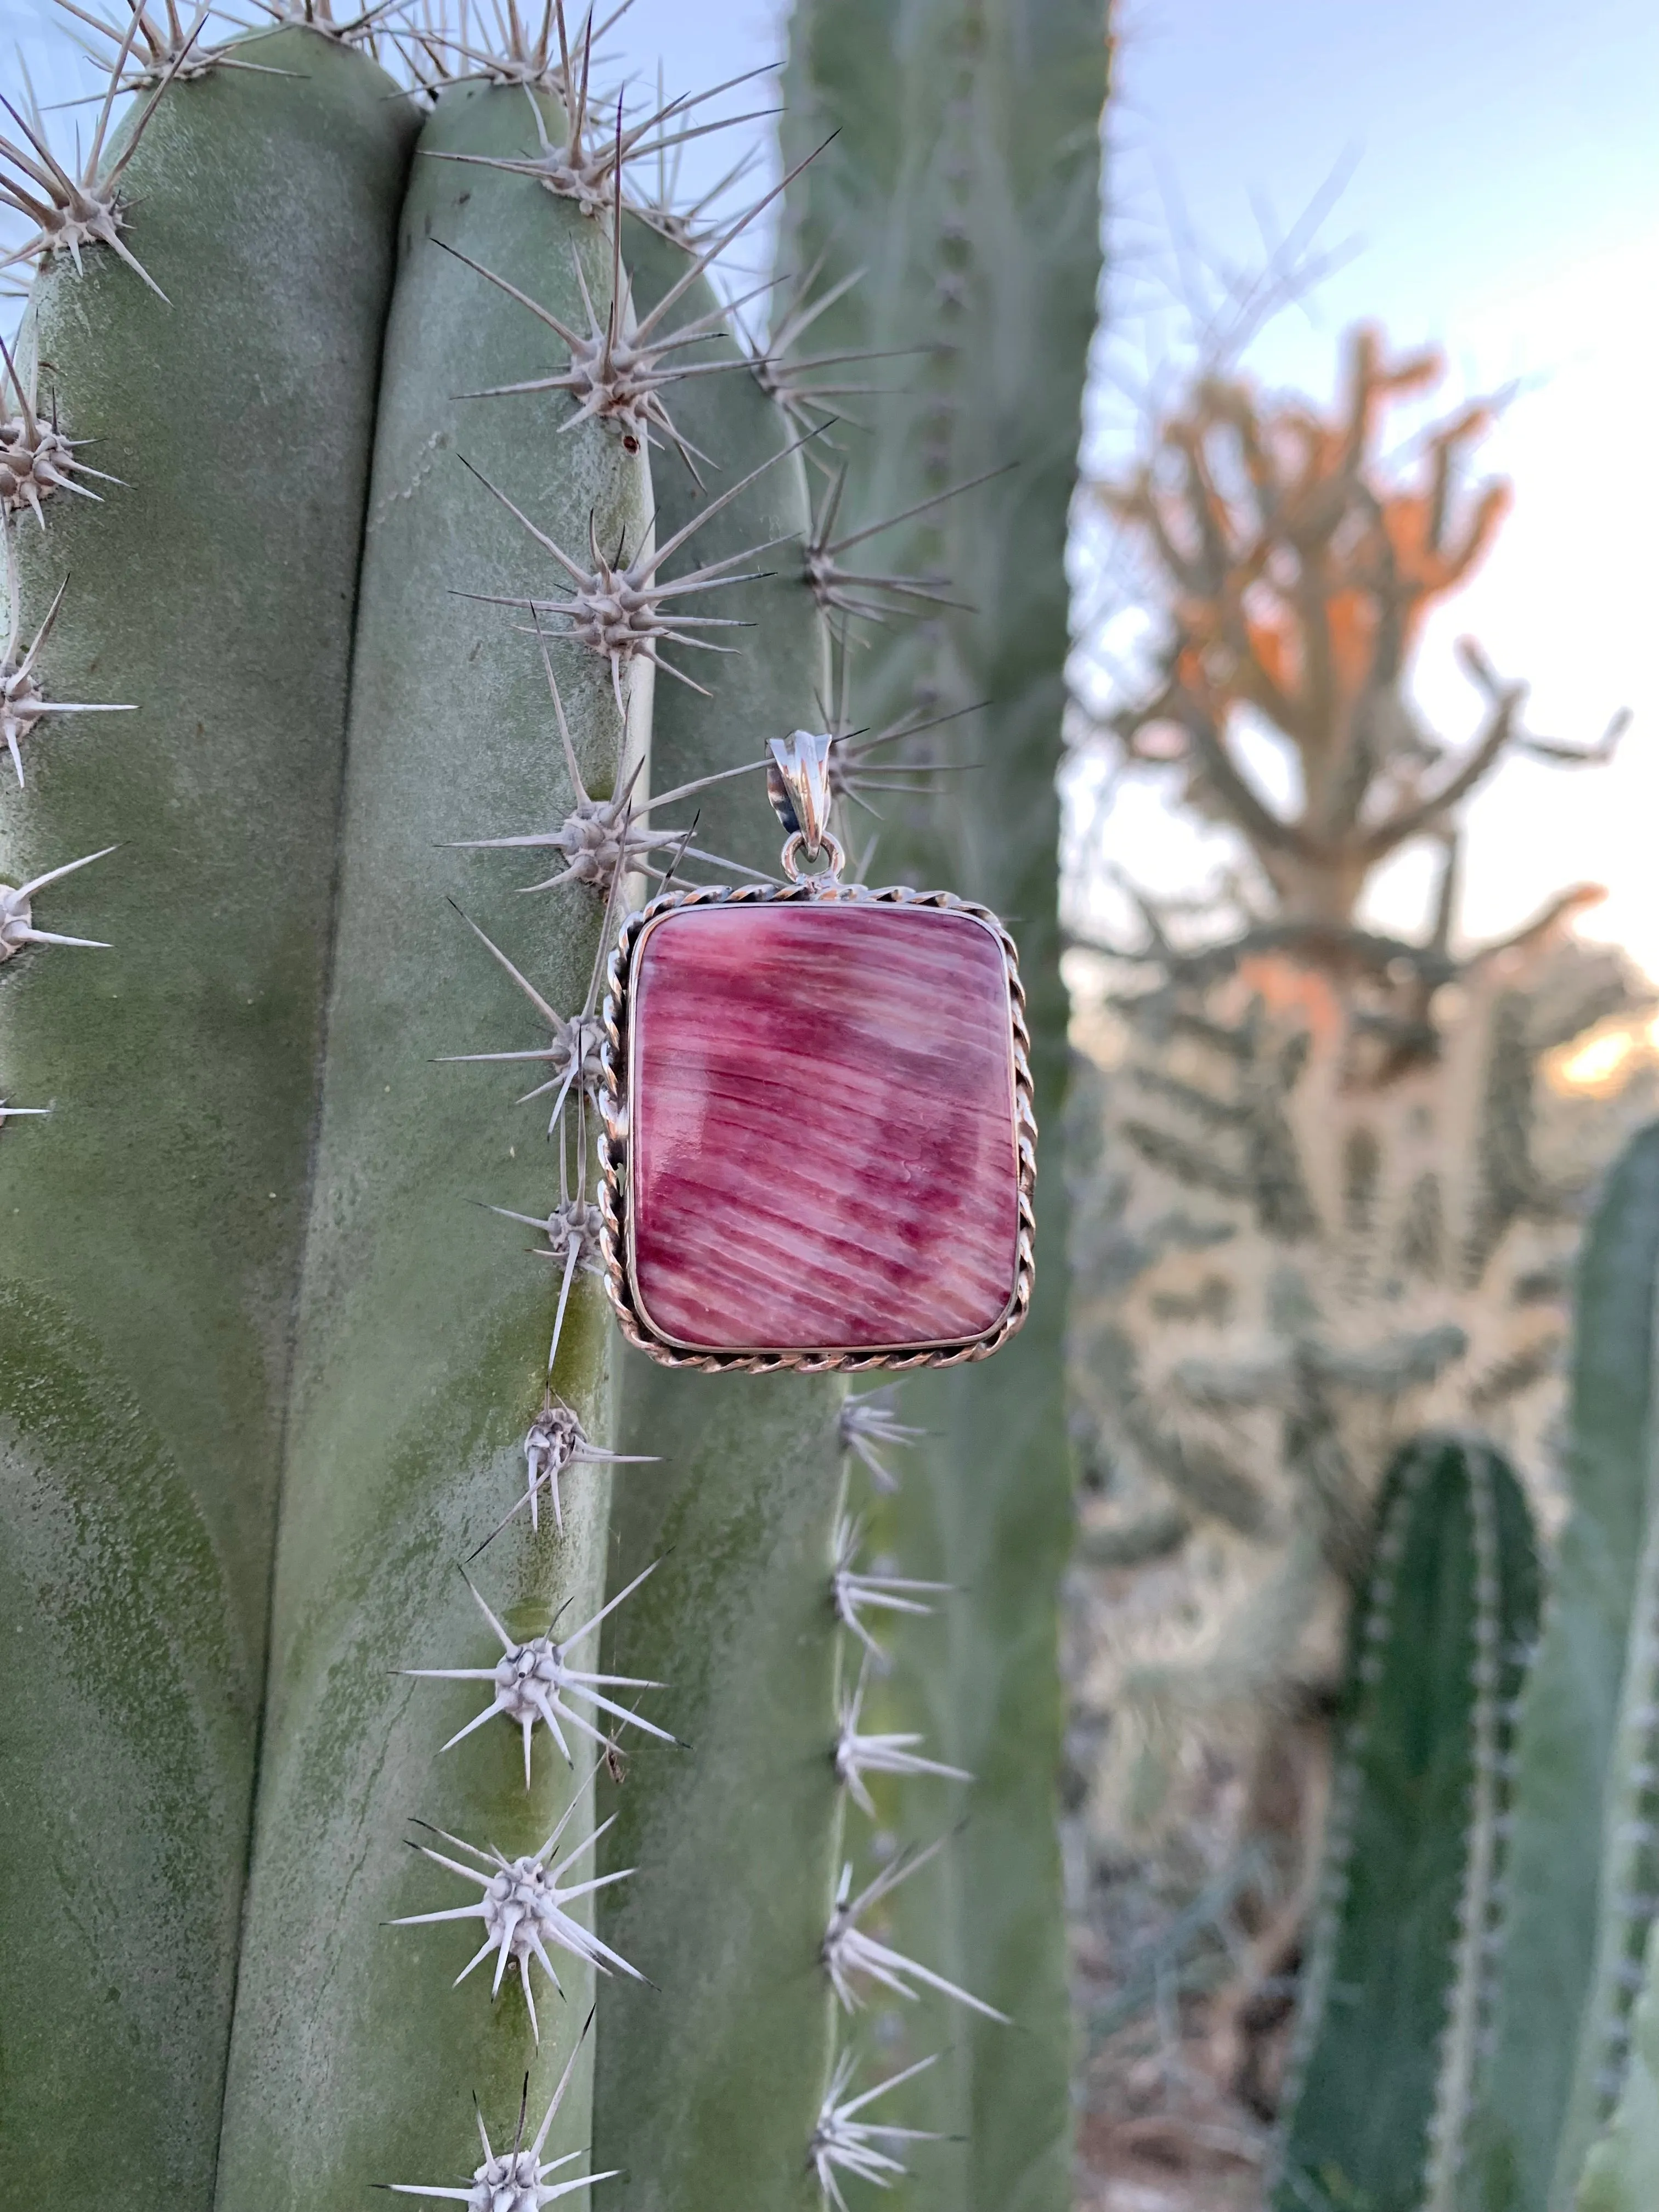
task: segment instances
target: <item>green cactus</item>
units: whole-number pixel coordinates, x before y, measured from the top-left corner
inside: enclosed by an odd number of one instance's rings
[[[1647,1948],[1650,1954],[1641,1991],[1631,2016],[1631,2037],[1623,2085],[1607,2128],[1589,2154],[1574,2202],[1577,2212],[1641,2212],[1659,2199],[1659,1985],[1653,1971],[1654,1940],[1650,1933]]]
[[[321,1029],[357,562],[395,222],[413,127],[389,80],[362,54],[288,31],[260,41],[264,73],[223,70],[166,90],[146,127],[116,137],[122,239],[171,305],[99,243],[40,274],[4,405],[9,464],[45,446],[47,466],[5,477],[45,487],[39,525],[20,489],[7,495],[10,624],[27,641],[62,601],[33,672],[47,702],[131,702],[121,716],[48,714],[21,737],[21,787],[1,792],[0,1098],[52,1116],[0,1124],[0,1577],[7,1685],[0,1832],[9,1871],[0,1956],[4,2044],[0,2196],[18,2205],[50,2200],[68,2142],[132,2204],[205,2207],[211,2192],[262,1696],[289,1333],[307,1219],[307,1162]],[[18,886],[108,846],[118,850],[32,899],[35,929],[108,941],[109,950],[73,951],[16,938]],[[50,486],[52,424],[72,441],[97,503]]]
[[[1451,1467],[1452,1452],[1407,1454],[1383,1504],[1379,1571],[1399,1617],[1371,1608],[1358,1634],[1350,1698],[1362,1740],[1339,1781],[1329,1826],[1338,1905],[1322,1917],[1307,1966],[1277,2203],[1421,2207],[1428,2212],[1620,2212],[1650,2201],[1658,2150],[1654,1994],[1656,1735],[1659,1733],[1659,1539],[1650,1518],[1653,1290],[1659,1263],[1659,1124],[1633,1139],[1604,1186],[1579,1267],[1569,1467],[1573,1509],[1553,1559],[1543,1636],[1534,1654],[1525,1521],[1507,1475],[1497,1488],[1501,1630],[1492,1635],[1465,1536],[1431,1528],[1429,1470]],[[1455,1646],[1491,1661],[1460,1704],[1421,1662]]]
[[[533,156],[536,118],[522,90],[469,83],[445,89],[422,134],[400,222],[400,265],[387,332],[360,596],[322,1120],[291,1392],[266,1734],[229,2084],[221,2197],[235,2205],[347,2202],[367,2180],[444,2179],[467,2137],[474,2090],[515,2099],[525,2069],[539,2112],[592,1997],[579,1961],[555,1959],[568,2004],[544,1980],[539,2045],[519,1992],[490,2007],[483,1973],[443,2006],[422,2000],[477,1949],[478,1923],[390,1932],[392,1917],[477,1904],[452,1872],[409,1851],[412,1818],[515,1859],[535,1852],[573,1806],[556,1858],[590,1840],[596,1706],[573,1698],[568,1770],[538,1723],[533,1754],[499,1728],[433,1764],[431,1753],[491,1702],[489,1685],[408,1682],[392,1668],[493,1667],[501,1650],[457,1570],[525,1494],[524,1442],[541,1404],[562,1249],[551,1267],[471,1198],[545,1217],[553,1204],[572,1103],[544,1135],[566,1069],[558,1037],[443,898],[447,890],[562,1014],[588,1002],[605,902],[582,881],[527,901],[515,887],[551,873],[544,854],[433,855],[443,840],[535,830],[576,805],[544,667],[488,598],[562,592],[568,580],[486,485],[499,487],[555,543],[586,558],[588,540],[635,554],[650,525],[648,465],[598,420],[567,430],[562,395],[456,400],[455,393],[531,377],[544,362],[533,321],[457,256],[539,291],[568,320],[609,290],[609,239],[570,199],[478,159]],[[609,1481],[602,1465],[566,1474],[560,1516],[520,1513],[469,1571],[515,1638],[584,1625],[604,1607]],[[608,797],[648,743],[648,663],[617,682],[603,654],[572,649],[550,616],[547,643],[585,788]],[[610,1448],[611,1376],[601,1291],[589,1278],[573,1285],[551,1385],[598,1449]],[[550,2148],[559,2154],[587,2142],[585,2079],[578,2074]],[[442,1064],[445,1054],[541,1050],[549,1055],[491,1071]],[[385,2170],[387,2109],[398,2112],[397,2172]],[[499,1112],[517,1091],[549,1090],[512,1121]],[[543,1967],[520,1960],[526,1993]],[[301,2087],[327,2078],[325,2103]]]
[[[892,790],[874,793],[877,878],[950,882],[1015,916],[1031,1022],[1039,1122],[1056,1136],[1066,1077],[1066,1025],[1054,876],[1067,600],[1063,552],[1099,265],[1099,120],[1106,77],[1106,9],[1094,0],[1044,0],[986,9],[949,0],[800,1],[792,23],[785,143],[803,155],[833,130],[840,134],[789,189],[780,263],[830,301],[799,343],[819,360],[866,349],[900,356],[861,380],[903,386],[902,398],[848,398],[848,413],[868,428],[831,431],[837,474],[819,499],[814,549],[819,587],[853,635],[851,716],[878,733],[989,702],[982,711],[889,747]],[[945,1869],[905,1883],[891,1898],[894,1939],[1014,2017],[1018,2036],[975,2016],[909,2094],[902,2116],[957,2139],[915,2165],[907,2203],[1025,2212],[1069,2203],[1068,2039],[1054,1792],[1060,1729],[1053,1592],[1072,1534],[1062,1357],[1064,1201],[1051,1166],[1039,1194],[1039,1287],[1028,1327],[994,1367],[917,1378],[899,1402],[917,1438],[896,1496],[872,1499],[871,1542],[913,1576],[955,1585],[947,1621],[900,1620],[881,1724],[921,1728],[942,1759],[978,1778]],[[924,1846],[951,1821],[960,1793],[944,1780],[905,1785],[902,1806],[880,1799],[883,1826]],[[939,2048],[912,2029],[898,2049],[918,2062]],[[1012,471],[955,498],[951,489],[1012,463]],[[816,374],[804,366],[789,382],[798,408]],[[865,539],[860,532],[920,505],[913,518]],[[932,759],[956,774],[915,775]]]
[[[0,1183],[12,1228],[0,1267],[0,1563],[27,1723],[3,1747],[0,1806],[24,1905],[0,1936],[8,2028],[3,2190],[33,2202],[72,2139],[141,2207],[346,2206],[368,2185],[541,2203],[625,2166],[642,2204],[840,2199],[843,2177],[896,2180],[918,2140],[840,2024],[872,1979],[996,2014],[988,1999],[881,1941],[906,1857],[855,1897],[841,1890],[844,1796],[965,1775],[862,1720],[853,1673],[870,1620],[943,1608],[945,1591],[860,1558],[845,1510],[848,1450],[905,1431],[830,1377],[672,1376],[618,1358],[597,1273],[592,1146],[600,964],[619,909],[664,867],[776,865],[757,768],[763,738],[829,718],[823,592],[813,587],[798,393],[775,359],[742,357],[673,220],[623,217],[616,152],[556,11],[530,34],[510,9],[495,52],[424,27],[425,121],[319,3],[248,53],[200,52],[174,19],[136,15],[115,67],[142,98],[76,177],[1,147],[45,259],[0,427],[10,623],[0,737],[26,786],[0,811]],[[1057,1549],[1043,1513],[964,1628],[998,1640],[940,1683],[940,1735],[988,1667],[1018,1696],[1046,1680],[1039,1571]],[[1053,1748],[1050,1696],[1027,1755],[988,1795],[997,1865],[1048,1875],[1043,1803],[1017,1799]],[[1044,1898],[1030,1968],[1011,1978],[1048,2088],[1064,2022]],[[672,633],[724,645],[713,698],[678,681]],[[1053,904],[1052,817],[1007,879]],[[996,2098],[979,2095],[988,2172],[1012,2170]],[[626,152],[684,110],[617,126]],[[1054,500],[1031,538],[1060,560]],[[839,786],[878,775],[843,747]],[[96,920],[115,951],[70,951]],[[692,823],[658,819],[681,785]]]
[[[1632,1140],[1606,1183],[1579,1261],[1567,1471],[1572,1506],[1555,1561],[1551,1605],[1520,1730],[1512,1906],[1508,1918],[1476,2147],[1480,2203],[1497,2212],[1570,2206],[1588,2145],[1620,2092],[1635,1973],[1656,1910],[1650,1776],[1655,1729],[1653,1632],[1659,1534],[1652,1512],[1655,1282],[1659,1268],[1659,1124]],[[1541,2018],[1559,2023],[1559,2033],[1537,2033]]]
[[[1537,1618],[1539,1586],[1529,1511],[1513,1472],[1484,1444],[1425,1439],[1400,1454],[1382,1492],[1365,1602],[1356,1613],[1345,1698],[1343,1741],[1328,1822],[1327,1863],[1304,1974],[1297,2033],[1285,2085],[1279,2177],[1272,2200],[1279,2211],[1450,2212],[1468,2122],[1477,2047],[1489,1994],[1490,1944],[1504,1869],[1504,1794],[1511,1710]]]

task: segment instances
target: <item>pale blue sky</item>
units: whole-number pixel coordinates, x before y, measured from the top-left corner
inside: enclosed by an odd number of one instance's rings
[[[1119,274],[1108,291],[1118,326],[1108,354],[1135,381],[1179,347],[1180,319],[1155,281],[1177,204],[1206,245],[1237,259],[1259,253],[1256,209],[1289,222],[1346,155],[1355,165],[1322,236],[1360,249],[1312,297],[1270,324],[1248,359],[1268,382],[1329,391],[1337,331],[1358,315],[1379,319],[1400,344],[1437,340],[1453,364],[1445,397],[1522,384],[1489,447],[1489,464],[1515,477],[1516,509],[1484,573],[1430,635],[1421,666],[1420,696],[1449,735],[1473,728],[1479,705],[1450,663],[1450,637],[1474,629],[1504,674],[1531,677],[1540,729],[1589,739],[1621,703],[1638,714],[1616,767],[1570,778],[1519,763],[1474,808],[1468,858],[1468,922],[1476,934],[1500,929],[1566,879],[1595,877],[1615,894],[1594,926],[1623,939],[1659,973],[1659,684],[1651,641],[1659,574],[1659,455],[1652,402],[1659,349],[1659,4],[1633,0],[1130,0],[1124,15],[1110,191]],[[606,44],[621,69],[653,77],[660,56],[671,91],[709,83],[775,57],[781,17],[764,0],[638,0]],[[1204,856],[1148,790],[1122,799],[1108,831],[1155,883],[1180,884]],[[7,12],[46,99],[69,89],[68,47],[44,0],[12,0]],[[1133,436],[1133,412],[1102,386],[1091,450],[1105,462]],[[1408,858],[1379,901],[1388,920],[1411,921],[1421,884]],[[687,181],[732,158],[719,141],[688,151]]]
[[[1347,152],[1355,166],[1322,235],[1359,248],[1310,301],[1272,322],[1248,357],[1265,381],[1329,393],[1337,332],[1359,316],[1380,320],[1398,344],[1438,342],[1451,364],[1445,397],[1522,385],[1486,452],[1488,466],[1515,479],[1516,507],[1485,569],[1430,632],[1420,667],[1419,696],[1448,735],[1472,729],[1479,705],[1450,660],[1450,639],[1473,630],[1505,674],[1532,678],[1536,727],[1589,740],[1621,703],[1638,714],[1615,768],[1566,777],[1522,762],[1506,771],[1472,811],[1466,913],[1475,934],[1498,932],[1568,879],[1602,880],[1614,895],[1589,926],[1624,939],[1659,973],[1659,686],[1652,644],[1659,574],[1659,477],[1652,398],[1659,336],[1659,9],[1643,0],[1588,0],[1571,11],[1538,0],[1337,1],[1135,0],[1126,15],[1112,192],[1127,267],[1114,296],[1126,319],[1113,343],[1133,372],[1178,337],[1178,316],[1157,311],[1158,286],[1133,274],[1147,250],[1167,264],[1168,211],[1178,198],[1196,232],[1224,255],[1244,260],[1261,252],[1253,202],[1288,223]],[[1194,841],[1174,835],[1150,793],[1123,800],[1108,833],[1171,884],[1194,869]],[[1406,922],[1420,911],[1423,859],[1406,858],[1377,902],[1386,919]],[[1133,425],[1110,392],[1099,394],[1097,444],[1118,449]]]

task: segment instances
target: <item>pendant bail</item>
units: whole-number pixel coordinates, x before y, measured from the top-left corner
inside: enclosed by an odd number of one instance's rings
[[[833,795],[828,770],[832,738],[798,729],[787,739],[773,738],[769,741],[772,758],[768,769],[768,795],[781,823],[793,841],[797,836],[807,860],[816,862],[829,839]]]

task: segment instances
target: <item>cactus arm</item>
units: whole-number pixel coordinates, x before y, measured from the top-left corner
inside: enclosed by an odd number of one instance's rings
[[[660,1478],[618,1491],[613,1511],[612,1588],[665,1551],[674,1571],[614,1619],[605,1663],[617,1673],[674,1677],[676,1717],[694,1748],[687,1758],[636,1759],[621,1786],[601,1781],[602,1810],[619,1816],[605,1841],[605,1865],[650,1867],[652,1878],[607,1892],[599,1922],[606,1941],[647,1964],[660,1991],[611,1982],[600,1990],[594,2122],[595,2162],[627,2165],[640,2212],[717,2212],[740,2202],[781,2208],[810,2201],[806,2148],[831,2066],[830,1996],[817,1959],[838,1866],[840,1820],[832,1768],[838,1651],[829,1595],[832,1531],[842,1487],[835,1422],[843,1391],[839,1378],[714,1376],[663,1370],[635,1355],[623,1365],[623,1448],[666,1454]],[[820,724],[828,678],[817,611],[789,574],[787,545],[806,530],[806,493],[799,455],[782,461],[707,528],[707,560],[783,538],[760,565],[775,573],[728,594],[730,611],[756,623],[705,699],[679,686],[659,686],[653,718],[653,779],[663,789],[759,758],[766,738]],[[678,531],[716,492],[789,444],[789,428],[747,370],[693,379],[667,395],[681,434],[718,465],[705,496],[672,448],[653,462],[659,533]],[[780,836],[759,775],[735,777],[700,794],[699,845],[775,873]],[[682,250],[631,220],[623,233],[637,310],[643,317],[686,270]],[[675,327],[708,312],[714,301],[699,282],[673,311]],[[693,357],[731,356],[725,339]]]
[[[13,521],[25,639],[69,580],[35,671],[49,699],[132,702],[133,713],[43,721],[21,748],[26,787],[0,789],[0,881],[14,884],[120,840],[119,850],[35,897],[36,927],[108,941],[99,952],[40,945],[0,967],[0,1096],[53,1113],[0,1127],[0,1583],[6,1725],[0,1747],[0,2018],[5,2021],[0,2198],[50,2203],[68,2142],[132,2205],[205,2212],[212,2190],[264,1666],[284,1378],[300,1254],[329,929],[353,604],[394,221],[414,126],[386,77],[362,57],[289,33],[261,41],[286,76],[229,70],[167,88],[122,174],[132,243],[171,306],[97,246],[40,277],[18,362],[41,408],[107,477],[95,501],[54,494]]]
[[[855,8],[806,3],[795,9],[786,86],[796,149],[841,134],[790,189],[780,268],[804,271],[823,258],[825,287],[861,264],[868,273],[813,325],[816,349],[923,348],[894,375],[905,396],[851,404],[872,434],[835,433],[851,465],[839,528],[849,532],[1011,462],[1011,471],[857,549],[872,572],[944,576],[972,614],[937,608],[924,625],[860,626],[851,713],[860,725],[992,702],[936,734],[935,755],[961,769],[915,811],[888,805],[873,869],[878,880],[945,883],[1012,917],[1027,988],[1044,1165],[1038,1184],[1038,1289],[1026,1327],[990,1365],[906,1383],[903,1418],[926,1430],[872,1536],[908,1573],[953,1585],[947,1620],[907,1624],[895,1640],[895,1704],[937,1756],[977,1776],[968,1820],[943,1860],[892,1899],[893,1942],[1014,2018],[1016,2033],[976,2017],[915,2028],[918,2058],[928,2028],[950,2037],[946,2057],[893,2100],[894,2114],[957,2139],[915,2160],[906,2201],[962,2212],[1030,2212],[1069,2203],[1068,2027],[1055,1825],[1060,1714],[1054,1594],[1072,1535],[1063,1367],[1065,1203],[1058,1144],[1066,1065],[1065,994],[1058,973],[1055,793],[1067,635],[1064,548],[1099,269],[1099,118],[1106,87],[1105,9],[1073,0],[968,9],[947,0],[878,0]],[[916,1782],[903,1790],[904,1833],[925,1844],[958,1811],[961,1791]]]
[[[1374,2212],[1439,2211],[1454,2202],[1470,2100],[1469,2083],[1487,1990],[1486,1957],[1501,1859],[1501,1765],[1507,1708],[1536,1616],[1538,1581],[1527,1507],[1512,1473],[1483,1445],[1429,1439],[1402,1453],[1382,1493],[1371,1577],[1352,1640],[1343,1754],[1328,1829],[1328,1855],[1285,2094],[1279,2172],[1272,2202],[1283,2212],[1364,2203]]]
[[[423,1820],[470,1848],[534,1853],[571,1808],[561,1855],[591,1838],[593,1741],[565,1717],[568,1767],[548,1725],[472,1724],[492,1702],[489,1681],[404,1680],[394,1669],[490,1669],[507,1637],[568,1633],[602,1607],[610,1469],[585,1464],[564,1474],[560,1516],[518,1514],[470,1566],[478,1602],[457,1571],[526,1492],[526,1434],[540,1406],[560,1273],[481,1201],[539,1218],[558,1196],[558,1148],[544,1134],[552,1096],[514,1108],[549,1066],[450,1066],[442,1054],[539,1049],[550,1030],[504,963],[511,960],[554,1016],[584,1004],[604,928],[604,902],[586,884],[523,898],[516,856],[436,848],[563,816],[573,793],[545,673],[521,615],[467,596],[556,590],[556,569],[481,476],[573,554],[641,545],[650,515],[647,466],[596,423],[559,434],[566,399],[457,400],[482,383],[530,376],[544,359],[532,318],[434,239],[577,318],[577,262],[595,298],[608,296],[605,230],[526,175],[428,155],[519,155],[537,144],[529,97],[472,82],[445,92],[423,131],[399,228],[400,264],[387,337],[357,630],[337,935],[314,1202],[300,1317],[275,1607],[270,1699],[218,2199],[227,2211],[358,2206],[369,2184],[446,2185],[472,2163],[475,2092],[493,2141],[509,2136],[526,2073],[532,2115],[544,2112],[592,1996],[587,1968],[556,1952],[562,2004],[532,1962],[539,2045],[515,1970],[491,2001],[489,1966],[450,1989],[481,1937],[477,1923],[382,1924],[469,1903],[462,1877],[407,1846],[422,1838],[451,1861],[466,1853],[410,1824]],[[580,775],[592,793],[613,788],[629,743],[607,660],[556,637],[549,647]],[[553,1383],[599,1447],[611,1443],[609,1327],[595,1284],[580,1274],[571,1287]],[[544,2146],[550,2160],[587,2147],[590,2040]],[[672,1693],[622,1690],[649,1727],[673,1727]],[[506,957],[495,961],[445,900],[447,890]]]
[[[1659,1264],[1659,1126],[1638,1135],[1608,1178],[1579,1262],[1569,1471],[1573,1509],[1562,1536],[1539,1657],[1528,1683],[1519,1733],[1511,1893],[1496,1998],[1492,2057],[1480,2081],[1473,2200],[1492,2212],[1543,2212],[1550,2196],[1577,2057],[1578,2037],[1595,1975],[1603,1875],[1604,1812],[1613,1792],[1620,1698],[1650,1517],[1648,1479],[1656,1266]],[[1540,2020],[1558,2024],[1549,2035],[1538,2033]]]

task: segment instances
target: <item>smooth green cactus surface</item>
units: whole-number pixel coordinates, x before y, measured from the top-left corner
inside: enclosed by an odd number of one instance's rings
[[[1490,1972],[1490,1948],[1503,1875],[1509,1718],[1537,1619],[1540,1581],[1528,1511],[1516,1475],[1495,1452],[1478,1443],[1425,1438],[1401,1454],[1382,1489],[1366,1595],[1356,1613],[1324,1874],[1303,1986],[1273,2204],[1282,2212],[1344,2212],[1361,2203],[1375,2212],[1447,2212],[1453,2203]]]
[[[211,2194],[259,1720],[290,1324],[307,1218],[307,1164],[323,1013],[353,614],[380,349],[412,119],[386,77],[363,57],[300,33],[261,40],[268,75],[227,71],[170,88],[126,169],[133,242],[168,305],[105,250],[41,276],[21,337],[21,374],[108,483],[100,504],[59,493],[9,523],[21,577],[14,618],[26,646],[66,587],[40,665],[49,699],[132,704],[132,713],[48,717],[22,743],[25,788],[0,757],[0,882],[12,885],[111,845],[118,849],[34,899],[36,927],[108,942],[108,951],[33,946],[0,964],[0,1097],[52,1116],[0,1123],[0,2202],[44,2205],[61,2188],[66,2144],[131,2205],[205,2209]]]

